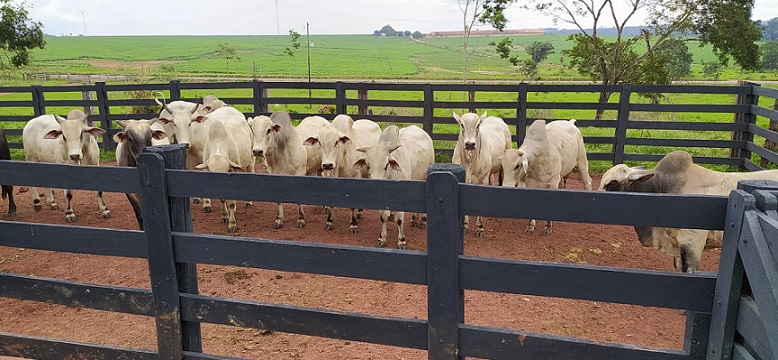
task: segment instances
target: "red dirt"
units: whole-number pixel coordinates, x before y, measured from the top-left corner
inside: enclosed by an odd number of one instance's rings
[[[648,346],[682,349],[685,318],[679,311],[586,301],[472,291],[466,291],[465,322],[472,324]],[[422,286],[235,267],[199,265],[198,270],[200,293],[207,295],[360,313],[426,319],[426,289]],[[535,235],[524,235],[526,220],[485,218],[486,235],[482,240],[466,233],[465,254],[475,256],[672,271],[672,259],[656,250],[641,247],[631,227],[555,222],[551,237],[541,236],[543,223],[539,221]],[[0,298],[0,331],[153,350],[156,346],[155,324],[152,318],[11,299]],[[204,350],[208,353],[258,359],[426,359],[424,351],[242,328],[202,324]],[[149,288],[148,269],[144,260],[95,256],[4,247],[0,247],[0,271],[128,287]],[[238,236],[255,237],[375,247],[378,230],[377,212],[367,210],[357,235],[348,232],[348,210],[336,211],[335,231],[323,231],[324,215],[319,207],[305,206],[308,224],[305,229],[295,229],[296,205],[285,205],[286,227],[272,230],[276,204],[256,203],[253,208],[238,208]],[[138,227],[124,194],[105,194],[106,202],[113,215],[111,219],[101,219],[93,192],[75,191],[76,225],[130,229]],[[64,224],[64,199],[60,189],[54,193],[62,209],[33,212],[29,192],[16,186],[14,191],[19,209],[15,221]],[[226,234],[226,225],[222,225],[219,212],[203,214],[199,205],[192,205],[194,230],[199,233]],[[425,231],[405,226],[409,249],[426,250]],[[705,251],[700,267],[702,271],[716,271],[718,263],[719,250]],[[389,247],[396,247],[396,226],[389,226]],[[581,182],[572,178],[567,188],[583,189]]]

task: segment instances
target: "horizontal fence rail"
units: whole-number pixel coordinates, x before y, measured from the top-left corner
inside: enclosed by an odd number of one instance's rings
[[[555,120],[554,111],[586,111],[587,115],[577,118],[578,127],[592,127],[612,132],[601,136],[585,136],[585,141],[590,147],[588,158],[593,161],[606,161],[611,163],[656,161],[671,148],[722,149],[730,152],[729,156],[695,156],[696,162],[732,166],[755,170],[778,164],[774,138],[778,136],[778,110],[761,106],[759,98],[778,101],[778,91],[747,82],[734,86],[677,85],[637,85],[491,84],[451,84],[336,82],[303,82],[257,81],[210,83],[183,83],[174,80],[168,83],[148,84],[109,84],[98,82],[93,85],[12,87],[0,88],[0,92],[23,95],[25,100],[0,101],[0,110],[9,115],[0,115],[0,125],[11,138],[10,148],[22,148],[19,137],[24,122],[35,116],[54,113],[63,115],[71,108],[83,108],[107,133],[101,137],[101,146],[105,151],[116,147],[112,137],[119,129],[116,120],[155,117],[155,113],[130,114],[127,107],[157,107],[153,99],[127,95],[139,92],[162,92],[169,101],[178,100],[196,101],[206,94],[215,94],[227,103],[237,107],[247,116],[271,113],[272,105],[283,104],[310,105],[309,110],[290,114],[298,120],[310,115],[322,115],[330,119],[337,113],[348,114],[355,118],[368,118],[381,123],[418,124],[436,141],[436,152],[451,155],[457,130],[440,128],[446,124],[455,124],[451,112],[469,111],[499,113],[514,132],[513,141],[519,146],[523,141],[527,126],[537,119]],[[661,103],[647,103],[638,94],[698,94],[704,96],[725,96],[726,101],[706,104]],[[729,140],[709,140],[673,138],[644,138],[643,131],[673,131],[678,130],[711,132],[728,135]],[[673,118],[679,114],[731,114],[733,120],[728,122],[661,120],[659,114],[670,114]],[[566,94],[591,94],[592,102],[568,101],[536,101],[545,94]],[[72,100],[49,100],[47,94],[74,94]],[[599,104],[596,100],[601,92],[612,94],[609,102]],[[771,126],[757,125],[762,117],[769,119]],[[608,119],[595,118],[595,112],[606,112]],[[306,90],[316,91],[315,96],[309,96]],[[398,110],[381,113],[380,109]],[[20,110],[28,115],[16,115]]]

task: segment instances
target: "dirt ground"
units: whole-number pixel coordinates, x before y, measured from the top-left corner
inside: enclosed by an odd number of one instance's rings
[[[519,295],[466,291],[466,323],[550,334],[665,348],[682,349],[685,318],[679,311],[635,306]],[[198,270],[200,292],[205,295],[369,314],[426,319],[426,287],[421,286],[234,267],[199,265]],[[465,254],[475,256],[672,271],[672,259],[656,250],[641,247],[632,227],[555,222],[553,235],[541,236],[543,223],[538,223],[539,231],[531,235],[524,234],[526,220],[485,218],[486,236],[478,240],[472,233],[466,233]],[[157,347],[154,318],[2,298],[0,302],[0,331],[128,347],[151,349]],[[208,353],[256,359],[427,359],[423,351],[243,328],[202,324],[204,351]],[[0,271],[119,286],[149,288],[148,269],[144,260],[94,256],[4,247],[0,247]],[[348,210],[337,210],[334,231],[324,231],[324,214],[319,207],[305,206],[308,224],[305,229],[297,229],[290,220],[296,219],[296,205],[285,206],[286,226],[277,230],[272,228],[276,205],[256,202],[254,207],[238,209],[238,236],[255,237],[374,247],[379,229],[377,212],[368,210],[359,225],[360,232],[353,236],[348,230]],[[113,215],[109,220],[100,218],[94,193],[77,191],[74,197],[77,225],[129,229],[138,227],[124,194],[105,194],[106,202]],[[64,200],[61,190],[54,192],[61,209],[33,212],[29,189],[14,187],[19,214],[11,220],[64,224]],[[228,234],[218,212],[204,214],[198,205],[192,205],[194,228],[197,233]],[[424,251],[426,231],[406,226],[409,249]],[[716,271],[718,263],[719,250],[705,251],[701,271]],[[389,226],[389,247],[396,247],[396,226]],[[581,182],[572,178],[567,188],[583,189]]]

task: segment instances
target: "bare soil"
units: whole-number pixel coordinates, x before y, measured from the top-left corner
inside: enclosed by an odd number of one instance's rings
[[[665,348],[682,349],[685,318],[679,311],[635,306],[520,295],[466,291],[466,323],[550,334]],[[235,267],[198,265],[200,293],[207,295],[350,312],[425,319],[427,305],[426,288],[422,286]],[[475,256],[672,271],[672,259],[656,250],[641,247],[631,227],[555,222],[552,236],[541,236],[543,223],[539,221],[536,234],[525,235],[526,219],[485,218],[486,236],[478,240],[472,233],[466,233],[465,254]],[[0,302],[0,331],[137,348],[156,349],[156,333],[153,318],[2,298]],[[427,359],[423,351],[243,328],[202,324],[204,351],[208,353],[258,359]],[[149,288],[147,263],[141,260],[0,247],[0,271],[119,286]],[[238,236],[374,247],[379,228],[377,212],[368,210],[359,225],[360,232],[354,236],[348,229],[348,210],[338,209],[334,231],[324,231],[324,213],[318,206],[305,206],[308,224],[304,229],[295,228],[296,205],[285,206],[286,227],[272,230],[276,204],[255,203],[253,207],[238,209]],[[113,215],[110,219],[100,218],[94,193],[75,191],[74,201],[77,218],[75,225],[127,229],[137,229],[131,208],[123,194],[105,194],[106,202]],[[15,187],[14,191],[19,209],[14,221],[64,224],[64,197],[59,189],[55,193],[61,209],[33,212],[29,189]],[[192,205],[194,231],[200,233],[227,234],[219,211],[205,215],[198,205]],[[406,226],[409,249],[424,251],[426,231]],[[716,271],[718,264],[719,250],[705,251],[701,271]],[[396,247],[396,226],[389,226],[389,247]],[[583,189],[580,180],[570,179],[568,188]],[[398,268],[385,271],[405,271]]]

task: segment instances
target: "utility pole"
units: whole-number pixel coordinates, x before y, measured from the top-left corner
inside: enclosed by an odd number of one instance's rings
[[[276,15],[277,31],[277,35],[280,35],[280,26],[279,22],[278,5],[278,0],[275,0],[275,11]]]
[[[311,68],[310,47],[310,43],[311,45],[310,38],[309,24],[307,21],[306,24],[307,46],[307,54],[308,76],[308,81],[310,86],[311,80]],[[309,85],[309,99],[313,98],[312,97],[312,91]]]
[[[86,28],[85,17],[85,10],[80,10],[81,14],[82,14],[83,30],[83,35],[86,36],[87,36]]]

